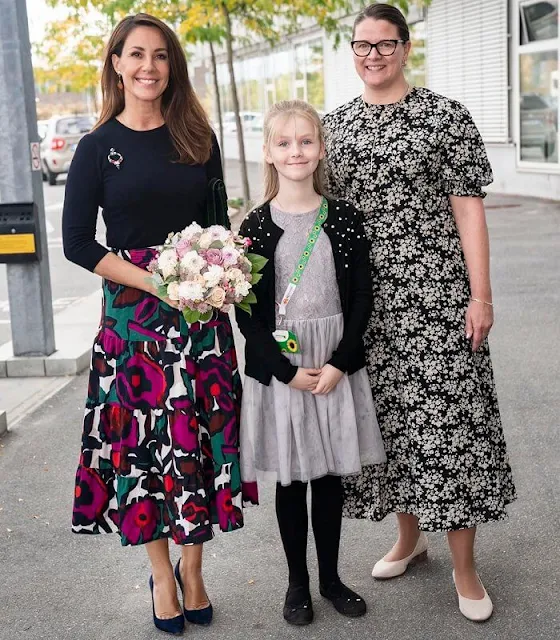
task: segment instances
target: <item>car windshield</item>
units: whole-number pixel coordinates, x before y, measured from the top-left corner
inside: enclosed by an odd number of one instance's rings
[[[86,133],[90,131],[94,123],[94,118],[90,116],[79,116],[75,117],[64,118],[59,120],[56,125],[56,133],[62,135],[72,135]]]

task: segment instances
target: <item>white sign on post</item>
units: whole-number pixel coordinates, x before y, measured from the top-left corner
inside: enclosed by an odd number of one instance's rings
[[[33,142],[30,144],[31,154],[31,163],[32,171],[41,171],[40,147],[40,142]]]

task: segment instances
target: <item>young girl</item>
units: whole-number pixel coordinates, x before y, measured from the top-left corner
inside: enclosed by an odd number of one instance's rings
[[[239,310],[237,316],[239,326],[246,339],[246,383],[242,403],[241,434],[241,464],[246,496],[256,494],[256,470],[276,472],[276,513],[290,572],[283,617],[291,624],[308,625],[313,618],[306,558],[308,519],[306,496],[307,482],[311,482],[311,516],[318,557],[320,592],[343,616],[361,616],[367,611],[365,601],[341,582],[337,570],[342,511],[341,476],[360,472],[362,465],[386,461],[366,371],[362,335],[370,315],[372,302],[368,248],[359,213],[348,203],[325,198],[322,183],[324,148],[320,119],[312,107],[301,101],[283,101],[272,107],[265,120],[265,204],[251,212],[239,232],[252,240],[253,251],[269,259],[260,282],[254,288],[257,298],[251,316]]]

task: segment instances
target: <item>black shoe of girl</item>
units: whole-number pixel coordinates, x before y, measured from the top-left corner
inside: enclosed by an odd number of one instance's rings
[[[290,586],[287,591],[283,611],[283,618],[290,624],[298,626],[302,626],[310,624],[313,620],[314,615],[310,593],[308,586]]]
[[[358,617],[364,615],[367,609],[365,601],[357,594],[347,587],[340,581],[325,585],[320,585],[320,594],[331,602],[337,611],[343,615],[349,617]]]

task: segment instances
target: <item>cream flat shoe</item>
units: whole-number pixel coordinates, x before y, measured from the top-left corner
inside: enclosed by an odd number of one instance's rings
[[[402,575],[406,570],[409,565],[425,560],[427,557],[428,540],[424,532],[421,532],[412,554],[403,559],[395,561],[386,561],[382,559],[377,562],[373,568],[372,572],[372,576],[377,579],[386,579],[396,577]]]
[[[481,581],[477,573],[477,576],[479,581],[484,591],[484,595],[482,599],[471,599],[463,597],[458,591],[455,581],[455,572],[453,571],[452,575],[458,597],[460,612],[469,620],[477,622],[483,622],[491,617],[493,610],[493,604]]]

